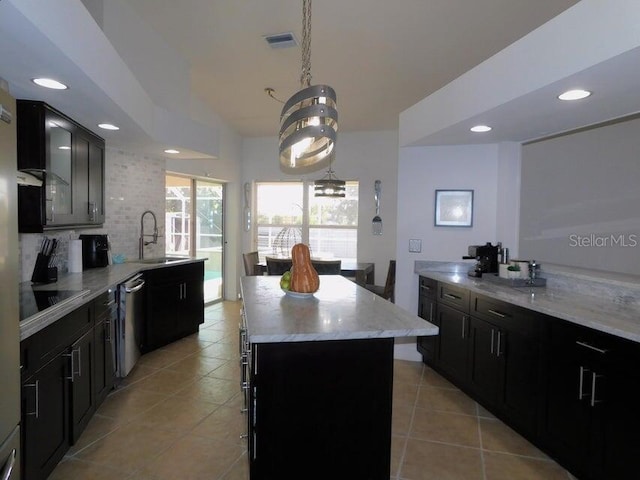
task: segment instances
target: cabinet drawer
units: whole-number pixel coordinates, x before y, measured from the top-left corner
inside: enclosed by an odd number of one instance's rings
[[[114,287],[105,292],[94,300],[95,318],[95,323],[113,318],[115,318],[117,310],[116,291]]]
[[[453,307],[463,312],[468,313],[469,311],[469,291],[465,288],[443,283],[438,283],[438,301]]]
[[[92,327],[91,310],[87,304],[75,310],[44,329],[21,342],[21,373],[24,378],[35,372],[72,343],[83,333]]]
[[[182,281],[195,279],[202,280],[204,279],[204,262],[195,262],[193,263],[179,265],[167,266],[146,270],[144,273],[145,280],[150,284],[160,285],[169,284],[174,284]]]
[[[534,315],[532,311],[504,302],[473,293],[471,296],[471,314],[480,318],[483,318],[498,326],[504,326],[510,329],[516,329],[525,332],[532,332],[536,330],[537,323]]]
[[[433,279],[421,276],[419,278],[419,297],[437,298],[437,281]]]

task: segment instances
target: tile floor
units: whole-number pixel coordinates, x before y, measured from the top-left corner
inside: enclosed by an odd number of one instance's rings
[[[244,418],[240,413],[239,377],[237,339],[240,302],[224,302],[205,309],[205,322],[199,333],[142,357],[125,382],[105,400],[80,438],[50,476],[50,480],[162,480],[166,479],[247,480],[248,474],[245,441],[240,439]],[[391,480],[398,480],[561,480],[573,479],[568,473],[441,377],[420,363],[395,361]]]

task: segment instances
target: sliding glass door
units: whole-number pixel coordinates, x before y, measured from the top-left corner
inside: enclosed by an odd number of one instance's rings
[[[206,259],[204,264],[205,270],[204,290],[206,303],[212,303],[223,299],[223,266],[224,224],[223,219],[224,185],[216,182],[174,175],[166,175],[166,246],[167,254],[188,255]]]

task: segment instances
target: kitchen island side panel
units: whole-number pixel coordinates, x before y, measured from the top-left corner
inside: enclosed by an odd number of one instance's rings
[[[249,420],[250,444],[250,471],[252,480],[273,479],[298,479],[357,478],[363,480],[387,480],[390,474],[391,426],[393,375],[393,338],[311,342],[267,343],[252,345],[253,358]]]

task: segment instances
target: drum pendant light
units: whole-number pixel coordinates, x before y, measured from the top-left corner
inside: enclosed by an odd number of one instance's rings
[[[311,0],[303,0],[302,55],[301,90],[295,94],[285,103],[280,116],[279,149],[280,164],[286,171],[311,166],[327,159],[333,152],[337,136],[338,116],[336,105],[336,93],[332,87],[325,85],[311,85]]]

